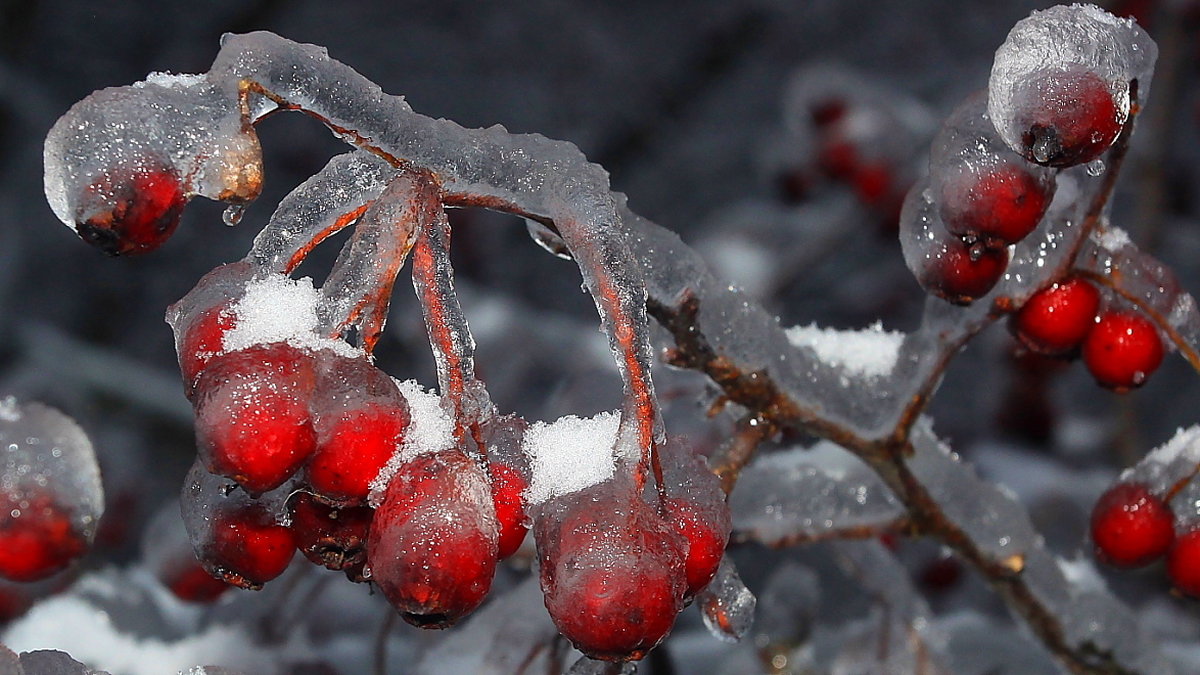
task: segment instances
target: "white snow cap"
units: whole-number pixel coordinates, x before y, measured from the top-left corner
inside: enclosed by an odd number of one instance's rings
[[[1193,464],[1200,463],[1200,425],[1194,425],[1186,429],[1179,428],[1174,436],[1167,442],[1148,453],[1139,464],[1167,464],[1177,459],[1182,458]]]
[[[885,376],[894,369],[903,337],[903,333],[883,330],[881,321],[861,330],[842,330],[823,328],[813,324],[788,328],[785,332],[792,346],[811,348],[823,362],[843,368],[852,374],[865,377]]]
[[[530,461],[531,481],[523,496],[530,504],[539,504],[553,498],[595,485],[611,477],[615,470],[614,444],[616,440],[620,417],[617,412],[605,412],[590,418],[566,416],[550,423],[538,422],[526,429],[522,449]]]
[[[441,406],[439,395],[433,392],[425,390],[417,380],[393,380],[408,403],[411,420],[403,442],[371,483],[368,501],[372,506],[378,506],[391,479],[404,463],[421,454],[438,452],[452,448],[454,444],[454,422]]]
[[[230,310],[234,317],[234,328],[224,334],[223,347],[225,351],[235,351],[256,345],[285,341],[296,347],[313,350],[326,349],[350,358],[362,356],[362,352],[341,340],[321,337],[316,332],[318,324],[317,307],[320,297],[310,278],[295,280],[283,275],[271,275],[248,283],[242,297],[232,305]]]

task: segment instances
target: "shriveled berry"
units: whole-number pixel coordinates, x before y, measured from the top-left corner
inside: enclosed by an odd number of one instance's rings
[[[1124,117],[1106,83],[1093,71],[1076,68],[1065,71],[1050,72],[1040,77],[1031,78],[1015,98],[1032,102],[1017,123],[1025,130],[1021,136],[1021,154],[1028,160],[1048,166],[1065,167],[1085,163],[1095,159],[1111,146],[1120,132]]]
[[[492,479],[491,488],[498,527],[498,558],[503,559],[509,557],[518,550],[525,538],[528,528],[525,523],[526,515],[521,495],[527,487],[526,481],[515,469],[502,463],[493,461],[490,465]]]
[[[940,256],[930,261],[921,279],[921,283],[928,291],[954,304],[966,305],[988,293],[997,283],[1007,267],[1008,253],[1006,249],[986,249],[981,246],[969,247],[957,238],[949,238]]]
[[[366,499],[372,482],[403,441],[410,420],[408,408],[382,401],[372,401],[359,407],[340,412],[331,423],[322,426],[327,428],[309,462],[307,476],[311,488],[327,500],[346,503],[360,503]]]
[[[198,381],[196,402],[197,442],[201,457],[212,473],[233,478],[252,494],[259,494],[279,486],[299,469],[316,448],[316,436],[308,406],[315,382],[313,356],[285,343],[257,346],[224,355],[212,361]]]
[[[219,509],[211,523],[211,539],[204,548],[201,561],[209,572],[218,576],[231,585],[256,590],[285,571],[294,555],[296,547],[290,528],[280,524],[264,509],[253,504],[237,508]]]
[[[1185,594],[1193,597],[1200,598],[1200,530],[1192,529],[1180,535],[1176,540],[1169,553],[1167,561],[1167,570],[1168,576],[1176,589]]]
[[[75,227],[81,238],[110,255],[138,254],[155,250],[175,232],[187,199],[181,179],[177,171],[159,161],[147,160],[132,170],[113,168],[86,189],[109,208],[100,212],[87,214]]]
[[[1049,355],[1065,354],[1079,347],[1095,324],[1100,302],[1100,294],[1094,285],[1084,279],[1076,277],[1055,283],[1033,294],[1014,317],[1012,325],[1016,335],[1027,348],[1040,354]]]
[[[1100,385],[1119,391],[1125,391],[1142,385],[1161,363],[1164,355],[1164,348],[1157,330],[1153,323],[1136,313],[1128,311],[1111,311],[1102,315],[1088,334],[1083,345],[1083,357],[1085,365]]]
[[[61,505],[46,496],[20,500],[6,500],[0,512],[0,576],[13,581],[28,582],[46,578],[64,569],[87,549],[87,540],[71,521],[69,512]]]
[[[1170,507],[1143,485],[1135,483],[1118,483],[1107,490],[1099,499],[1093,509],[1091,520],[1091,533],[1097,556],[1114,567],[1131,568],[1146,565],[1165,554],[1174,539],[1174,518]]]
[[[1036,228],[1047,208],[1054,191],[1054,182],[1041,179],[1030,171],[1013,163],[1007,162],[994,167],[973,171],[964,171],[962,175],[945,182],[938,202],[941,218],[950,232],[959,236],[977,239],[990,248],[999,248],[1022,240]]]
[[[460,449],[421,455],[403,465],[389,483],[372,523],[368,543],[368,565],[372,579],[406,622],[424,629],[449,627],[475,609],[489,592],[497,561],[496,524],[489,487],[482,469]]]
[[[714,578],[725,550],[727,538],[720,524],[712,522],[704,516],[704,512],[691,500],[680,498],[668,498],[663,503],[664,516],[676,532],[682,535],[687,541],[687,549],[685,569],[688,589],[688,595],[693,595],[703,589]]]
[[[374,510],[365,506],[338,508],[319,502],[307,493],[298,493],[289,504],[291,516],[291,527],[298,549],[309,561],[332,570],[344,570],[360,566],[366,561],[366,546]]]

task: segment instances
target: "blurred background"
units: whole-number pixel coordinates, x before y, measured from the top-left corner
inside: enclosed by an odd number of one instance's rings
[[[177,490],[194,454],[190,408],[183,396],[164,310],[211,268],[241,257],[279,199],[345,147],[324,128],[303,116],[275,116],[259,127],[267,163],[266,191],[235,228],[223,225],[220,205],[197,200],[188,208],[178,234],[161,249],[143,258],[111,259],[90,248],[53,217],[42,194],[42,140],[57,117],[94,89],[133,83],[152,71],[203,73],[217,53],[221,33],[263,30],[319,45],[425,115],[572,141],[604,168],[635,211],[673,230],[708,257],[716,270],[761,299],[787,325],[812,323],[853,329],[882,319],[885,329],[911,330],[919,319],[922,293],[904,266],[895,237],[896,206],[907,186],[924,170],[928,142],[940,121],[969,93],[986,85],[992,53],[1017,20],[1052,3],[972,0],[883,0],[876,2],[738,0],[482,3],[453,0],[427,3],[236,0],[101,3],[0,0],[0,394],[40,399],[73,415],[94,439],[105,476],[110,518],[91,566],[136,561],[141,528]],[[933,411],[941,433],[1024,496],[1048,501],[1038,524],[1063,530],[1051,543],[1078,550],[1089,494],[1179,426],[1196,423],[1200,378],[1176,357],[1137,394],[1119,398],[1092,385],[1083,367],[1036,361],[1017,353],[1002,326],[978,338],[952,367]],[[477,318],[480,371],[501,407],[537,419],[612,409],[620,390],[575,267],[532,246],[521,221],[491,213],[455,212],[455,262],[468,318]],[[1109,10],[1139,16],[1161,48],[1160,66],[1114,209],[1114,222],[1173,267],[1193,293],[1200,290],[1200,231],[1197,227],[1198,129],[1196,3],[1179,0],[1107,2]],[[390,375],[432,383],[434,372],[415,305],[401,282],[378,359]],[[676,426],[715,446],[729,420],[704,420],[711,394],[700,379],[663,371],[659,388]],[[1020,478],[1025,460],[1083,482],[1078,495],[1063,497]],[[820,106],[839,100],[861,112],[857,127],[831,130]],[[331,242],[300,270],[319,280],[339,245]]]

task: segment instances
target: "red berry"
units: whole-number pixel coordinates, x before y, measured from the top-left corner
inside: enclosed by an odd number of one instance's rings
[[[338,508],[321,503],[307,493],[297,493],[290,503],[291,527],[298,548],[303,555],[312,562],[332,570],[344,570],[362,565],[366,559],[366,545],[374,510],[364,506]]]
[[[942,254],[929,263],[921,280],[923,286],[929,291],[951,303],[965,305],[986,294],[994,287],[1007,267],[1008,253],[1006,249],[986,249],[981,246],[969,247],[959,239],[952,237],[947,240]]]
[[[224,335],[234,327],[235,320],[228,303],[223,303],[204,311],[191,323],[180,344],[179,351],[179,362],[181,371],[187,390],[190,395],[197,378],[210,360],[224,352]]]
[[[1116,567],[1129,568],[1146,565],[1166,553],[1174,538],[1174,517],[1168,505],[1142,485],[1134,483],[1119,483],[1109,488],[1097,501],[1091,516],[1091,533],[1098,558]]]
[[[858,150],[853,143],[838,136],[823,142],[818,155],[818,164],[825,173],[837,180],[850,180],[860,170],[861,162]]]
[[[1167,561],[1167,572],[1170,579],[1177,590],[1192,597],[1200,597],[1200,530],[1193,529],[1178,537],[1171,548]]]
[[[830,98],[815,103],[810,108],[810,112],[812,121],[815,126],[820,129],[825,128],[844,119],[848,111],[848,105],[844,100],[837,98]]]
[[[211,530],[210,541],[203,547],[201,561],[209,571],[231,585],[256,590],[285,571],[294,555],[296,546],[290,529],[278,523],[264,508],[252,503],[238,508],[218,509],[210,524]]]
[[[64,569],[76,558],[84,553],[87,547],[87,540],[71,521],[70,515],[65,508],[47,497],[36,497],[22,500],[8,499],[0,511],[0,576],[14,581],[27,582],[40,580]]]
[[[541,517],[537,523],[541,582],[547,608],[559,632],[590,658],[606,660],[639,660],[668,634],[683,604],[686,585],[683,570],[686,542],[637,497],[614,504],[610,498],[581,497],[556,526],[551,518]]]
[[[130,174],[120,169],[112,169],[87,188],[88,192],[102,200],[108,210],[93,214],[85,214],[86,219],[77,223],[76,228],[82,239],[111,255],[138,254],[154,250],[167,240],[175,231],[187,200],[181,179],[175,170],[157,161],[146,161]]]
[[[211,603],[231,587],[227,582],[210,574],[194,557],[188,555],[166,563],[158,572],[159,579],[176,597],[185,602],[200,604]]]
[[[451,625],[475,609],[483,601],[491,587],[497,560],[496,530],[490,492],[482,469],[462,451],[452,450],[421,455],[403,465],[389,483],[370,530],[367,556],[371,577],[405,621],[422,628],[443,628]]]
[[[1013,325],[1016,335],[1027,348],[1040,354],[1051,355],[1066,353],[1078,348],[1094,325],[1100,302],[1100,292],[1089,282],[1081,278],[1071,278],[1040,290],[1030,297],[1013,319]]]
[[[522,476],[513,468],[501,463],[493,461],[490,465],[492,480],[491,487],[498,527],[498,559],[504,559],[516,552],[524,540],[528,529],[525,523],[526,515],[521,496],[527,485]]]
[[[888,164],[882,161],[877,160],[872,162],[866,162],[857,167],[850,179],[850,183],[856,194],[863,203],[869,206],[879,205],[890,195],[893,183],[892,172]]]
[[[1089,333],[1083,345],[1083,357],[1085,365],[1099,384],[1122,392],[1140,386],[1160,365],[1164,355],[1164,348],[1156,328],[1150,321],[1133,312],[1112,311],[1103,314]]]
[[[1053,183],[1044,182],[1028,170],[1011,163],[1005,163],[997,167],[982,169],[977,172],[969,170],[945,182],[939,201],[939,212],[949,232],[960,236],[978,239],[990,248],[999,248],[1020,241],[1035,229],[1045,212],[1053,193]]]
[[[257,346],[224,355],[212,361],[197,383],[197,441],[201,456],[212,473],[233,478],[253,495],[276,488],[293,475],[315,450],[316,436],[308,406],[315,380],[313,356],[284,343]]]
[[[690,500],[679,498],[667,498],[663,504],[664,516],[676,532],[680,533],[687,541],[687,549],[685,569],[689,595],[693,595],[703,589],[714,578],[724,553],[727,540],[718,524],[706,519],[702,511]]]
[[[1015,98],[1035,102],[1018,120],[1019,128],[1026,129],[1021,138],[1021,154],[1028,160],[1049,166],[1064,167],[1085,163],[1097,158],[1112,145],[1121,129],[1123,117],[1106,83],[1093,71],[1075,69],[1052,73],[1030,80]]]
[[[313,490],[327,500],[345,503],[361,503],[368,495],[371,483],[395,452],[402,442],[410,420],[408,408],[380,401],[367,403],[358,408],[342,411],[329,425],[310,461],[307,470],[308,481]]]

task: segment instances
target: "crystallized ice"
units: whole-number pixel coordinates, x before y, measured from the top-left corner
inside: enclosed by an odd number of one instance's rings
[[[753,623],[757,601],[755,596],[743,583],[732,561],[727,556],[722,561],[715,577],[708,587],[697,595],[696,602],[700,609],[704,623],[712,635],[725,642],[737,642],[743,638]]]
[[[1075,140],[1075,125],[1081,125],[1078,144],[1087,145],[1100,140],[1091,134],[1109,134],[1108,143],[1116,136],[1108,128],[1122,126],[1130,113],[1132,93],[1141,101],[1147,100],[1153,66],[1157,56],[1157,46],[1133,20],[1115,17],[1095,5],[1077,4],[1057,6],[1037,12],[1017,23],[996,53],[989,83],[989,112],[998,132],[1012,150],[1040,162],[1060,166],[1078,163],[1070,146]]]

